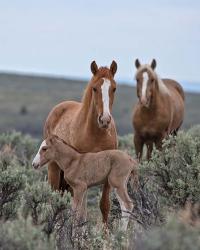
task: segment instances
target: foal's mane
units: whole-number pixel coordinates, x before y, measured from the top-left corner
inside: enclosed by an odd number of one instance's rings
[[[151,67],[150,65],[146,64],[143,65],[142,64],[136,72],[135,77],[136,79],[137,77],[137,76],[141,71],[145,72],[145,71],[152,75],[157,82],[158,83],[159,91],[164,94],[170,94],[169,90],[166,85],[165,85],[163,81],[158,75]]]
[[[69,144],[64,140],[56,135],[54,135],[57,139],[72,149],[81,154],[88,153],[86,152],[80,151],[76,149],[76,148]]]
[[[102,78],[112,79],[113,77],[109,69],[110,68],[104,67],[100,67],[97,72],[92,78],[89,82],[85,90],[83,95],[82,100],[83,107],[87,110],[89,109],[92,97],[92,88],[99,79]]]

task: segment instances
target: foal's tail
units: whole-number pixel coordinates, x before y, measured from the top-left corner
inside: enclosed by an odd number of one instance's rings
[[[135,160],[131,159],[131,160],[133,163],[133,168],[130,174],[130,182],[131,188],[135,191],[137,191],[139,186],[139,181],[137,168],[138,164],[139,163]]]

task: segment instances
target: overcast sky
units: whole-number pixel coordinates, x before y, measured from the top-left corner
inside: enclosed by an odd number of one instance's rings
[[[152,58],[156,58],[158,66],[157,71],[161,77],[169,77],[180,80],[200,82],[200,0],[173,0],[169,1],[163,0],[123,0],[119,1],[115,0],[70,0],[21,0],[4,1],[0,0],[0,70],[27,72],[87,78],[91,77],[90,66],[91,61],[95,59],[98,65],[109,65],[114,58],[118,64],[117,78],[132,81],[135,72],[134,63],[135,58],[140,58],[142,62],[150,62]]]

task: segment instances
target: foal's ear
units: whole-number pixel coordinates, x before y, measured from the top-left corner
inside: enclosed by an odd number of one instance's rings
[[[114,77],[115,74],[117,70],[117,63],[113,60],[110,66],[110,70],[113,77]]]
[[[138,58],[135,60],[135,67],[138,69],[141,65],[141,64]]]
[[[153,59],[151,63],[151,68],[154,70],[155,69],[157,64],[155,59]]]
[[[93,74],[94,75],[97,73],[98,69],[98,67],[95,61],[92,61],[91,66],[91,71]]]
[[[59,137],[57,135],[53,134],[48,138],[48,140],[50,144],[54,144],[55,140]]]

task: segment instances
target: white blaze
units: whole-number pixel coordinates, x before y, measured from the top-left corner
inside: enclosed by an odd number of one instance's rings
[[[104,81],[101,87],[102,91],[102,95],[103,107],[103,116],[110,116],[109,101],[109,89],[111,84],[110,80],[109,80],[105,78],[103,78]]]
[[[142,90],[142,98],[143,100],[146,99],[146,93],[148,80],[148,76],[147,72],[144,72],[143,75]]]
[[[39,149],[36,155],[33,160],[32,165],[38,165],[40,162],[40,151],[42,147],[47,145],[45,139],[41,144]]]

